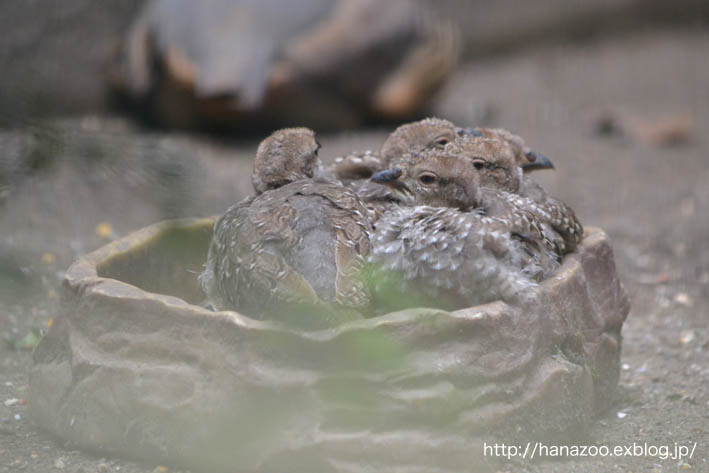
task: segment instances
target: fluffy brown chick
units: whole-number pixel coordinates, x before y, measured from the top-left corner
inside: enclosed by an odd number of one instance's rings
[[[430,149],[443,147],[456,139],[458,128],[450,121],[443,119],[432,117],[402,125],[392,132],[381,146],[379,154],[384,168],[390,167],[390,161],[397,157],[413,153],[418,153]]]
[[[279,130],[261,143],[255,163],[253,181],[258,195],[233,206],[216,222],[205,268],[199,279],[210,303],[216,310],[236,310],[256,318],[273,319],[309,328],[327,327],[342,321],[362,317],[357,311],[368,309],[369,293],[362,272],[369,249],[369,236],[372,230],[366,215],[366,210],[354,193],[341,184],[312,178],[318,165],[317,145],[313,131],[302,129]]]
[[[459,136],[464,136],[481,137],[500,140],[509,144],[512,147],[518,167],[519,165],[525,173],[540,169],[549,169],[554,167],[553,163],[544,155],[526,146],[524,139],[520,136],[513,133],[506,129],[500,128],[493,128],[476,127],[472,128],[458,128],[458,132]]]
[[[401,163],[402,167],[381,171],[371,179],[388,186],[399,196],[401,204],[383,215],[377,224],[372,240],[372,250],[369,259],[391,280],[397,281],[398,289],[415,293],[420,291],[432,297],[431,304],[448,309],[457,308],[501,298],[508,301],[521,301],[530,296],[538,280],[548,277],[558,266],[558,256],[551,249],[534,214],[528,211],[518,197],[510,193],[479,187],[480,175],[464,158],[446,151],[431,150],[410,161]],[[488,216],[480,211],[481,207],[494,208],[495,216]],[[380,300],[381,289],[375,289]]]
[[[261,142],[257,150],[252,177],[252,183],[256,193],[260,194],[268,190],[275,189],[291,182],[315,177],[321,168],[321,164],[318,154],[320,145],[311,129],[302,128],[289,128],[278,130]]]
[[[497,136],[489,137],[466,134],[461,136],[451,145],[452,151],[465,158],[480,174],[480,186],[516,194],[525,199],[528,209],[533,212],[544,226],[548,238],[555,241],[560,256],[574,250],[583,237],[583,228],[572,209],[562,201],[548,195],[544,189],[524,174],[520,161],[520,148],[502,132],[509,134],[506,130],[496,129]]]

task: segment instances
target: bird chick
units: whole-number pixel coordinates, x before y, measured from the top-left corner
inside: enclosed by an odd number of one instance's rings
[[[461,156],[480,173],[480,186],[519,195],[522,199],[518,203],[535,212],[545,231],[547,241],[552,241],[558,254],[562,255],[575,249],[583,235],[583,229],[570,206],[548,195],[541,186],[525,175],[529,172],[540,169],[553,168],[552,162],[545,156],[530,149],[521,137],[501,128],[457,128],[452,122],[438,118],[428,118],[423,120],[402,125],[390,134],[382,146],[379,155],[351,156],[340,161],[334,175],[342,179],[360,196],[367,206],[372,224],[376,225],[377,220],[385,213],[399,205],[400,195],[393,194],[391,190],[362,179],[378,170],[376,166],[400,167],[415,163],[429,150],[448,150],[449,154]],[[484,210],[490,215],[495,216],[495,210],[491,207]]]
[[[502,128],[491,128],[475,127],[473,128],[458,128],[458,135],[462,136],[481,137],[503,141],[511,146],[514,154],[517,165],[520,166],[525,173],[540,169],[553,169],[554,165],[546,156],[528,147],[522,137]]]
[[[318,146],[313,131],[301,128],[276,131],[259,146],[254,168],[254,188],[258,194],[232,207],[216,222],[205,268],[199,279],[210,303],[216,310],[235,310],[257,318],[275,319],[309,328],[321,328],[362,316],[356,310],[367,309],[369,302],[369,291],[361,273],[369,250],[369,235],[372,230],[367,218],[365,209],[355,194],[341,184],[318,179],[315,170],[319,168]]]
[[[555,242],[557,252],[562,255],[574,250],[583,237],[583,228],[572,209],[565,203],[548,195],[544,189],[524,174],[523,154],[515,136],[503,129],[495,129],[488,133],[492,137],[463,134],[451,146],[454,152],[464,157],[480,173],[480,186],[520,195],[529,210],[535,214],[544,227],[547,238]],[[535,158],[539,162],[530,169],[541,169],[539,163],[548,158]]]
[[[522,301],[530,297],[537,281],[546,278],[558,267],[557,256],[549,247],[536,217],[519,203],[518,196],[505,192],[480,187],[480,174],[460,156],[440,150],[431,150],[398,168],[381,171],[372,177],[373,181],[387,185],[400,196],[402,204],[381,217],[372,238],[372,249],[369,260],[380,268],[384,281],[395,281],[398,289],[413,293],[422,292],[433,298],[429,303],[447,309],[458,308],[499,299],[510,301]],[[480,207],[495,208],[495,216],[488,216],[479,211]],[[375,288],[378,296],[382,290]]]
[[[369,180],[372,175],[389,167],[391,160],[400,156],[418,153],[431,149],[441,149],[456,138],[456,126],[449,121],[437,118],[427,118],[418,121],[402,125],[389,135],[378,153],[369,151],[365,152],[354,152],[336,159],[335,163],[328,171],[334,177],[356,192],[367,207],[371,224],[375,224],[379,217],[398,204],[399,197],[391,191],[388,187]]]
[[[257,150],[252,177],[252,183],[256,193],[260,194],[268,190],[275,189],[289,183],[304,179],[314,178],[320,172],[321,164],[318,153],[321,146],[315,137],[315,133],[311,129],[301,127],[278,130],[261,142]]]
[[[432,117],[399,126],[396,130],[391,133],[382,145],[379,152],[382,161],[382,165],[386,168],[390,167],[391,160],[397,157],[414,153],[418,153],[428,149],[441,148],[456,139],[458,128],[450,121],[443,119]]]
[[[377,153],[371,151],[361,152],[352,152],[345,156],[336,158],[334,165],[329,169],[336,178],[347,182],[364,179],[368,179],[374,174],[389,167],[391,159],[402,155],[419,152],[436,147],[441,148],[456,138],[456,128],[454,124],[446,120],[437,118],[427,118],[418,121],[402,125],[389,135]]]
[[[538,169],[553,168],[553,164],[544,156],[525,146],[522,138],[504,129],[482,128],[461,128],[446,120],[438,118],[428,118],[422,120],[402,125],[392,132],[380,148],[379,155],[354,153],[337,161],[333,169],[334,176],[344,181],[360,195],[370,208],[381,213],[383,204],[386,210],[393,198],[386,189],[362,180],[369,177],[377,171],[396,166],[399,160],[415,159],[420,153],[430,149],[442,149],[446,146],[464,141],[471,137],[485,137],[498,140],[506,145],[506,150],[509,155],[504,156],[506,168],[499,165],[500,169],[507,169],[516,171],[507,178],[510,182],[492,186],[512,192],[518,193],[520,185],[522,171],[526,172]],[[531,181],[523,187],[532,189],[535,184]],[[501,171],[497,171],[498,178],[503,178]],[[483,186],[488,186],[488,182],[482,182]]]
[[[524,141],[521,137],[501,128],[464,128],[458,127],[448,120],[432,117],[401,125],[389,135],[381,147],[379,153],[374,153],[370,151],[363,153],[355,152],[343,157],[338,158],[332,168],[332,172],[337,179],[352,180],[369,178],[376,172],[391,167],[393,159],[422,152],[428,149],[436,148],[441,149],[449,143],[455,142],[461,137],[482,137],[500,140],[508,144],[513,152],[516,163],[524,172],[540,169],[553,168],[553,163],[545,156],[524,145]]]

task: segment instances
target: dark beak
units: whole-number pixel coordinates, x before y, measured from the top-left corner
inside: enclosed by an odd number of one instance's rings
[[[477,130],[470,128],[465,128],[457,127],[456,131],[458,136],[469,136],[478,137],[483,136],[481,132]]]
[[[521,166],[524,172],[542,169],[554,169],[554,166],[550,159],[542,154],[532,150],[526,150],[525,155],[529,161],[529,162]]]
[[[403,192],[407,194],[411,194],[411,192],[405,184],[398,179],[402,174],[401,169],[397,168],[392,168],[394,169],[380,171],[373,175],[370,179],[373,183],[374,182],[386,185],[396,190]]]
[[[402,173],[401,169],[396,168],[389,170],[384,170],[376,173],[371,177],[371,181],[383,184],[393,184],[397,182]]]

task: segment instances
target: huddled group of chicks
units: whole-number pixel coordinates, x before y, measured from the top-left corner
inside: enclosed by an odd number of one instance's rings
[[[326,327],[344,321],[413,306],[437,307],[451,310],[500,299],[512,303],[523,303],[533,296],[536,284],[554,273],[563,255],[575,249],[584,232],[572,209],[527,177],[528,171],[554,167],[546,157],[527,148],[522,138],[503,129],[459,127],[447,120],[430,118],[398,127],[385,141],[379,152],[351,153],[324,169],[318,157],[319,144],[312,130],[304,128],[280,129],[264,140],[257,150],[252,181],[256,193],[230,208],[216,223],[205,269],[199,278],[210,306],[217,310],[235,310],[256,318],[274,319],[309,327]]]

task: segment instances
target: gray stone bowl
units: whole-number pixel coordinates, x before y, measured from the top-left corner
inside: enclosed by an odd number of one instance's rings
[[[274,472],[374,471],[439,472],[482,471],[494,467],[484,449],[486,443],[568,438],[572,434],[582,432],[598,409],[602,409],[612,397],[618,378],[622,326],[630,305],[616,273],[612,250],[604,232],[590,227],[579,249],[566,257],[556,276],[540,284],[536,301],[523,309],[499,301],[452,312],[430,309],[405,310],[316,332],[300,331],[271,322],[254,320],[233,311],[212,312],[199,306],[202,296],[196,277],[206,256],[214,219],[190,219],[158,223],[105,246],[77,261],[66,273],[60,307],[54,324],[36,349],[30,377],[29,408],[37,425],[76,447],[204,471]]]

